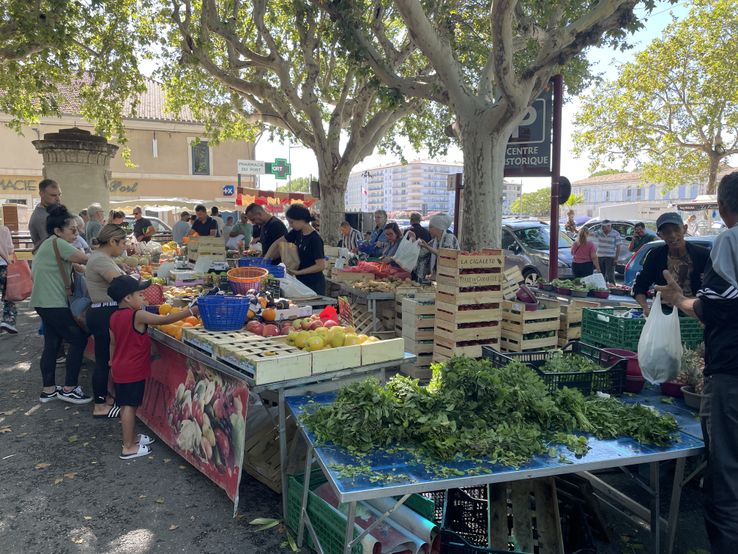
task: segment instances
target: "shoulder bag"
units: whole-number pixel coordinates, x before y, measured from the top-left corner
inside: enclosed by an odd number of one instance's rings
[[[85,332],[89,332],[86,323],[86,313],[92,303],[87,289],[86,280],[83,274],[72,271],[71,276],[66,273],[57,243],[58,239],[56,237],[53,241],[53,246],[57,263],[67,295],[69,307],[73,317],[77,323]]]

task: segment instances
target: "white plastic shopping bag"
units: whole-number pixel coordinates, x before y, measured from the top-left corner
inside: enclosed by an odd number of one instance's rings
[[[420,247],[416,240],[411,240],[405,235],[401,240],[393,259],[402,269],[412,272],[416,268],[420,252]]]
[[[608,289],[604,276],[600,273],[595,273],[588,276],[583,277],[581,280],[585,285],[589,285],[597,289],[604,290]]]
[[[683,347],[681,341],[679,315],[675,307],[670,315],[664,315],[661,304],[661,293],[657,293],[649,315],[642,330],[638,346],[638,360],[644,379],[653,384],[658,384],[675,379],[680,370]]]

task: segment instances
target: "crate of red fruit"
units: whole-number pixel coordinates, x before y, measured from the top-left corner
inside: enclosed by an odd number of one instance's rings
[[[628,360],[624,357],[578,341],[572,341],[559,350],[520,352],[500,352],[491,347],[482,347],[482,355],[491,361],[493,366],[502,367],[514,361],[524,363],[534,369],[546,384],[551,393],[562,387],[576,388],[586,395],[599,391],[615,395],[621,395],[625,386]]]

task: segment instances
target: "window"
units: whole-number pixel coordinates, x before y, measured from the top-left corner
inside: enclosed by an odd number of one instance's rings
[[[210,152],[208,143],[207,141],[193,142],[190,143],[191,165],[191,175],[211,175],[210,158]]]
[[[507,230],[503,229],[502,246],[503,249],[510,250],[515,242],[513,235]]]

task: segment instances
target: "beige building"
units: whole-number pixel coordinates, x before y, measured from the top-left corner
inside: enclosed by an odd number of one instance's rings
[[[126,208],[137,201],[145,205],[181,204],[177,201],[202,200],[208,205],[216,204],[224,208],[235,203],[236,171],[237,159],[254,159],[254,147],[252,143],[231,141],[211,146],[204,139],[204,126],[195,120],[188,110],[176,117],[164,109],[164,92],[158,83],[149,80],[147,91],[141,95],[136,117],[126,117],[124,122],[134,167],[127,167],[119,151],[111,163],[110,199],[113,207],[116,201]],[[68,97],[70,101],[59,118],[44,118],[37,124],[22,127],[22,136],[5,125],[11,118],[0,113],[0,194],[0,203],[15,203],[31,207],[38,202],[37,185],[42,175],[42,158],[31,142],[46,134],[74,126],[94,132],[94,128],[82,119],[75,109],[75,94],[72,90]],[[60,183],[62,188],[73,187],[75,183]],[[228,196],[229,186],[233,187],[233,194]],[[249,181],[244,180],[244,186],[250,185]],[[89,203],[99,200],[91,197]]]

